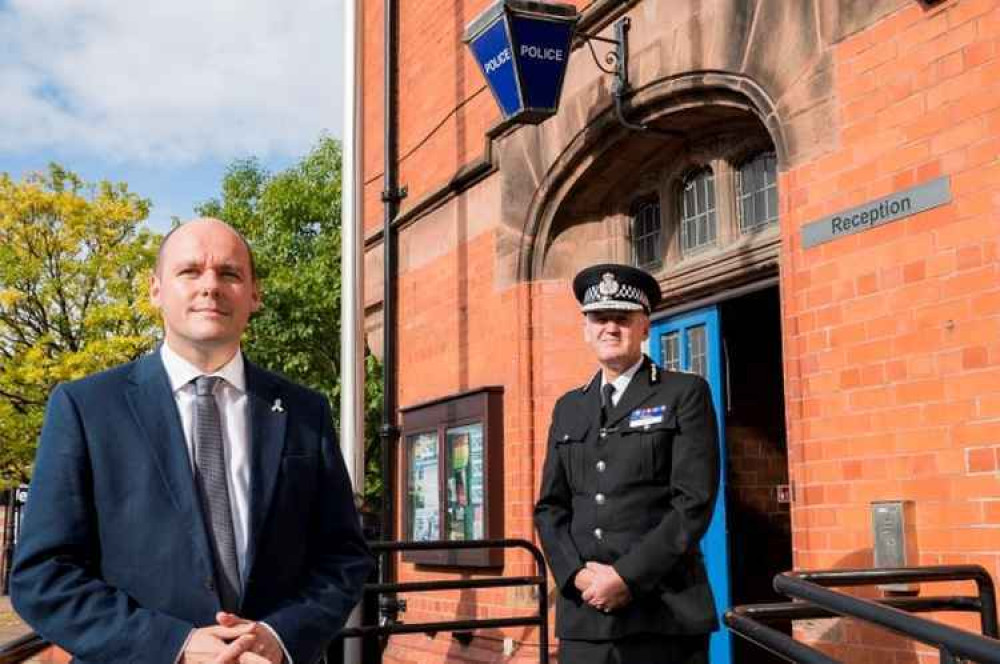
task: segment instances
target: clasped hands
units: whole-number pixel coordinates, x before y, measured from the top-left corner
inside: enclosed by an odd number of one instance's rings
[[[628,586],[612,566],[596,562],[590,560],[576,575],[574,579],[574,585],[581,592],[582,598],[587,604],[599,611],[606,613],[626,606],[632,599]]]
[[[284,653],[274,634],[266,627],[256,622],[246,620],[230,613],[220,612],[216,614],[217,625],[195,629],[188,640],[177,664],[281,664],[284,658]]]

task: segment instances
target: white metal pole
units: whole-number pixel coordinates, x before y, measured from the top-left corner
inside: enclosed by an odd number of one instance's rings
[[[363,494],[364,478],[364,387],[363,285],[363,226],[360,206],[362,187],[362,133],[359,129],[361,116],[360,71],[361,19],[360,0],[344,0],[344,127],[342,147],[342,259],[341,268],[342,302],[341,331],[341,446],[355,495]],[[361,639],[353,638],[344,641],[344,664],[361,664]],[[347,623],[348,627],[360,626],[361,622],[361,608],[359,604],[353,611]]]
[[[358,92],[360,78],[358,53],[360,22],[356,4],[360,0],[345,0],[345,21],[344,131],[342,146],[342,246],[341,387],[341,443],[347,467],[356,492],[361,493],[364,476],[364,405],[363,268],[364,263],[362,221],[360,212],[361,190],[361,152],[362,138],[359,126],[361,96]]]

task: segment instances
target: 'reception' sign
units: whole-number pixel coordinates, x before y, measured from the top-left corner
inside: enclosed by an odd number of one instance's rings
[[[880,198],[850,209],[839,212],[803,226],[802,235],[803,248],[807,249],[845,236],[872,229],[951,202],[950,184],[948,177],[941,177],[915,187]]]

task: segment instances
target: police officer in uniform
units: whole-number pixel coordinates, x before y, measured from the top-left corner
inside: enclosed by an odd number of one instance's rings
[[[640,346],[649,334],[649,314],[661,298],[658,282],[650,274],[630,266],[603,263],[583,270],[574,278],[573,289],[584,314],[584,337],[601,368],[587,384],[562,396],[554,407],[539,497],[533,516],[558,589],[556,630],[561,664],[707,664],[709,633],[718,628],[716,610],[699,546],[711,518],[718,486],[719,462],[716,423],[709,387],[698,375],[664,371],[643,354]]]

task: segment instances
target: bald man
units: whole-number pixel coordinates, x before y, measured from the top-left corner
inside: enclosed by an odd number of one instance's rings
[[[323,396],[255,366],[243,357],[239,344],[251,314],[260,307],[260,292],[249,245],[232,227],[217,219],[197,219],[179,226],[162,241],[150,287],[151,300],[163,316],[164,341],[155,352],[136,361],[57,387],[50,397],[11,579],[11,596],[17,612],[45,638],[69,651],[80,664],[119,663],[311,664],[319,659],[359,598],[373,561],[361,534],[349,480],[336,441],[329,404]]]

